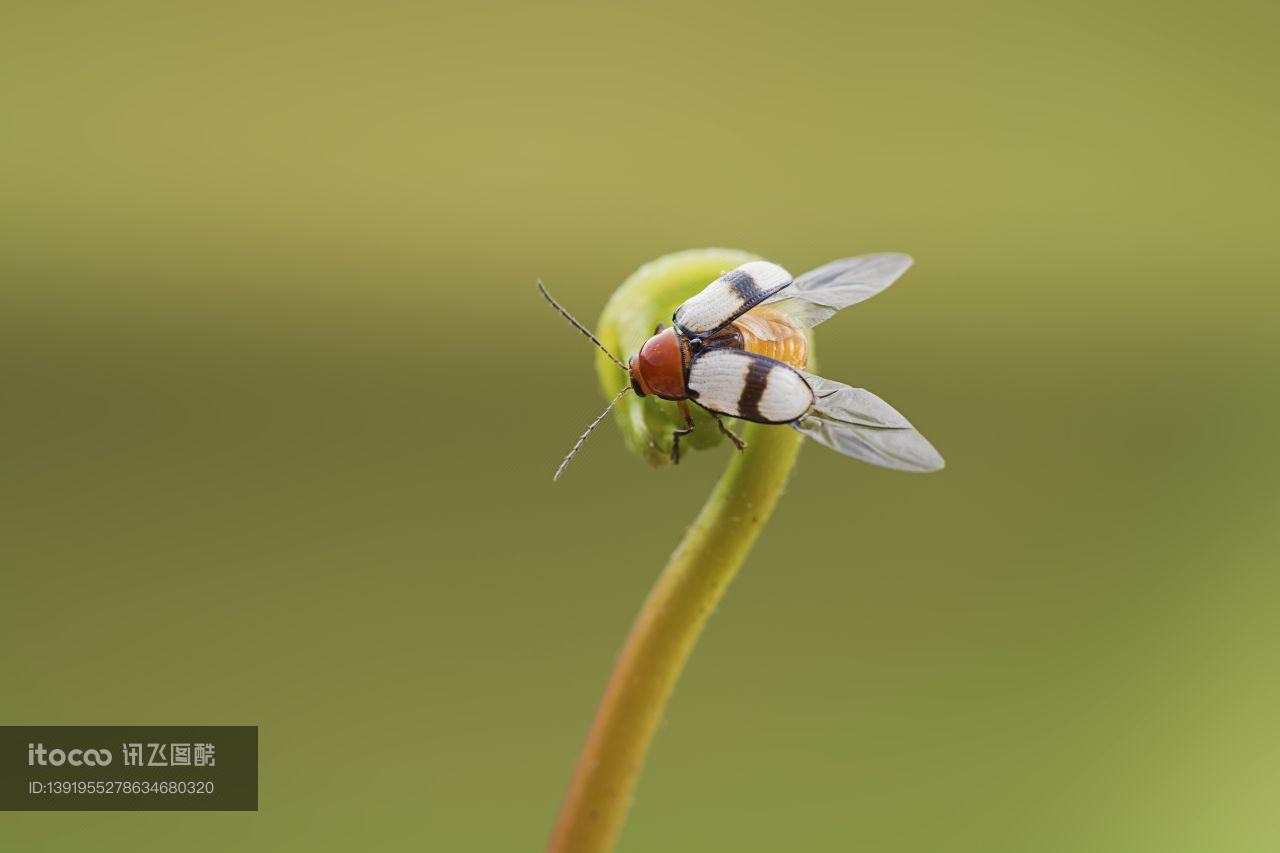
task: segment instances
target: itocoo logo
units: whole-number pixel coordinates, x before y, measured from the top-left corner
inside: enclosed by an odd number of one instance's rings
[[[55,749],[47,750],[42,743],[32,744],[28,743],[28,766],[63,766],[64,764],[74,766],[105,766],[111,764],[113,757],[109,749],[73,749],[69,750]]]

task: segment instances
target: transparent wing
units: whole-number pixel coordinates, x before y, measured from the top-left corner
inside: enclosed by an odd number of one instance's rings
[[[803,377],[813,389],[815,397],[813,408],[791,425],[804,435],[845,455],[880,466],[904,471],[925,472],[938,470],[945,466],[944,460],[933,446],[894,408],[872,393],[801,371]]]
[[[757,305],[787,288],[793,282],[790,273],[778,265],[765,261],[751,261],[723,274],[676,309],[672,322],[689,338],[705,338]]]
[[[803,328],[812,327],[828,319],[840,310],[870,298],[888,287],[902,275],[914,262],[909,255],[894,253],[879,253],[838,260],[808,272],[797,278],[790,287],[780,291],[763,301],[757,311],[772,311],[786,316]]]

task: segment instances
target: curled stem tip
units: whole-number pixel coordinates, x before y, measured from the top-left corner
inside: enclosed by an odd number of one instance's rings
[[[741,566],[781,494],[798,453],[801,437],[795,430],[749,424],[744,433],[749,449],[731,455],[728,466],[692,525],[687,530],[641,608],[610,677],[577,764],[549,844],[550,853],[603,853],[612,849],[623,824],[649,746],[680,673],[706,621]],[[631,353],[674,308],[722,272],[754,257],[734,250],[710,249],[670,255],[643,267],[618,290],[606,308],[598,330],[604,346],[615,352]],[[673,404],[631,396],[616,408],[629,444],[656,465],[668,459],[663,440],[680,418]],[[602,356],[596,360],[602,382],[612,396],[617,380],[613,365]],[[708,419],[708,429],[694,430],[711,436],[702,446],[718,443],[722,435]]]
[[[684,251],[659,258],[638,269],[612,295],[601,314],[596,330],[603,349],[625,358],[635,353],[652,334],[659,323],[670,324],[675,309],[725,271],[759,258],[749,253],[733,249],[713,248]],[[655,467],[670,466],[671,431],[685,426],[676,404],[653,397],[632,396],[620,402],[614,410],[628,447]],[[695,422],[695,430],[681,440],[681,450],[703,450],[719,445],[724,439],[712,418],[697,406],[690,406]],[[607,399],[617,391],[617,371],[604,352],[597,354],[596,370],[601,389]]]

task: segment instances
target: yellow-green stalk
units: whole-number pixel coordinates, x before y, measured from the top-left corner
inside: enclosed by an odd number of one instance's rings
[[[688,528],[642,606],[611,675],[580,756],[547,850],[553,853],[601,853],[612,850],[624,822],[650,744],[676,682],[703,627],[745,559],[782,492],[797,455],[802,436],[790,428],[748,424],[742,434],[749,446],[744,453],[732,453],[726,470],[692,525]],[[636,351],[660,322],[669,324],[673,309],[722,273],[756,256],[730,249],[701,249],[669,255],[643,266],[623,284],[607,304],[596,331],[604,345],[624,358]],[[628,445],[655,466],[669,464],[670,433],[683,423],[673,402],[627,395],[615,410]],[[694,406],[697,429],[682,442],[682,449],[702,449],[719,444],[723,438],[712,420]],[[602,388],[611,398],[620,386],[618,368],[601,353],[596,362]]]

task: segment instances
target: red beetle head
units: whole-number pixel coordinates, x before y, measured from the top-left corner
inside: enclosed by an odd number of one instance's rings
[[[632,389],[641,397],[651,394],[663,399],[674,400],[686,399],[688,395],[685,383],[685,365],[687,361],[685,346],[675,329],[671,328],[658,332],[646,341],[637,355],[628,362]]]

